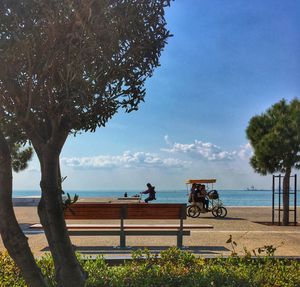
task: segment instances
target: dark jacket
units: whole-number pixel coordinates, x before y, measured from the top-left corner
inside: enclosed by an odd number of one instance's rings
[[[145,191],[141,193],[145,194],[149,194],[149,198],[155,198],[155,193],[156,195],[155,188],[154,186],[153,186],[149,188]]]

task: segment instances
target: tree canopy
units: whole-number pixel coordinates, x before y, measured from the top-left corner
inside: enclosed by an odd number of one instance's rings
[[[159,65],[159,56],[170,35],[164,17],[164,8],[170,4],[170,0],[129,1],[113,0],[114,1],[55,0],[51,1],[3,0],[0,4],[0,97],[2,113],[13,114],[24,121],[36,122],[35,127],[40,129],[39,133],[46,139],[53,131],[53,121],[61,122],[72,130],[94,131],[97,127],[105,125],[106,121],[114,115],[120,106],[128,112],[138,109],[138,104],[144,100],[145,93],[144,84],[146,78],[152,75],[153,69]]]
[[[298,99],[294,99],[289,103],[284,99],[275,104],[264,113],[252,118],[246,131],[249,140],[254,150],[254,154],[251,159],[250,162],[255,171],[263,175],[270,173],[279,172],[284,173],[283,184],[283,191],[282,195],[283,201],[283,225],[289,225],[289,209],[290,179],[292,168],[300,168],[300,103]]]
[[[12,164],[12,169],[16,172],[22,171],[28,167],[28,163],[31,159],[33,154],[33,150],[31,146],[28,145],[28,141],[26,136],[24,132],[20,129],[14,120],[8,116],[9,117],[4,117],[0,118],[0,132],[5,140],[9,148]]]
[[[288,168],[300,168],[300,103],[298,99],[294,99],[289,104],[285,99],[275,104],[264,113],[253,117],[250,121],[246,132],[251,144],[254,149],[254,154],[252,157],[250,162],[255,171],[264,175],[268,173],[281,172],[285,173]]]

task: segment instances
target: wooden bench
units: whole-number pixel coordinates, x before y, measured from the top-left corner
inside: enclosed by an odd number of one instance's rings
[[[214,228],[210,225],[201,225],[197,224],[189,225],[184,225],[183,222],[186,217],[186,204],[146,204],[124,203],[120,204],[108,203],[76,203],[67,208],[64,213],[66,220],[111,220],[115,219],[120,220],[119,224],[67,224],[68,231],[70,236],[94,235],[113,236],[120,235],[120,248],[126,247],[126,236],[177,236],[177,247],[182,248],[183,236],[190,236],[190,229]],[[125,220],[175,220],[179,220],[177,224],[131,224],[129,225],[125,224]],[[35,224],[30,228],[42,228],[41,224]]]

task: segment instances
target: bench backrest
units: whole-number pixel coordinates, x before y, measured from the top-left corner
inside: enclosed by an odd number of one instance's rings
[[[90,220],[95,219],[186,219],[186,204],[118,204],[96,203],[75,203],[66,209],[64,213],[66,219]]]

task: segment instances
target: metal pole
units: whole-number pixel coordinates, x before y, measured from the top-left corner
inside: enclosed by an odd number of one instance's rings
[[[275,175],[273,175],[272,184],[272,224],[274,224],[274,199],[275,193],[274,195],[275,191]]]
[[[182,248],[183,246],[183,220],[186,216],[186,206],[185,204],[181,207],[180,212],[180,225],[177,235],[177,246],[178,248]]]
[[[127,209],[127,206],[121,206],[120,213],[121,217],[120,222],[120,248],[125,248],[126,246],[126,237],[124,229],[124,220],[126,217],[126,213],[127,213],[125,209]]]
[[[279,188],[278,192],[279,196],[278,207],[279,205],[278,212],[278,225],[281,225],[281,215],[280,217],[281,213],[281,174],[279,174],[279,185],[278,190]]]
[[[295,174],[294,179],[294,225],[297,225],[297,174]]]

